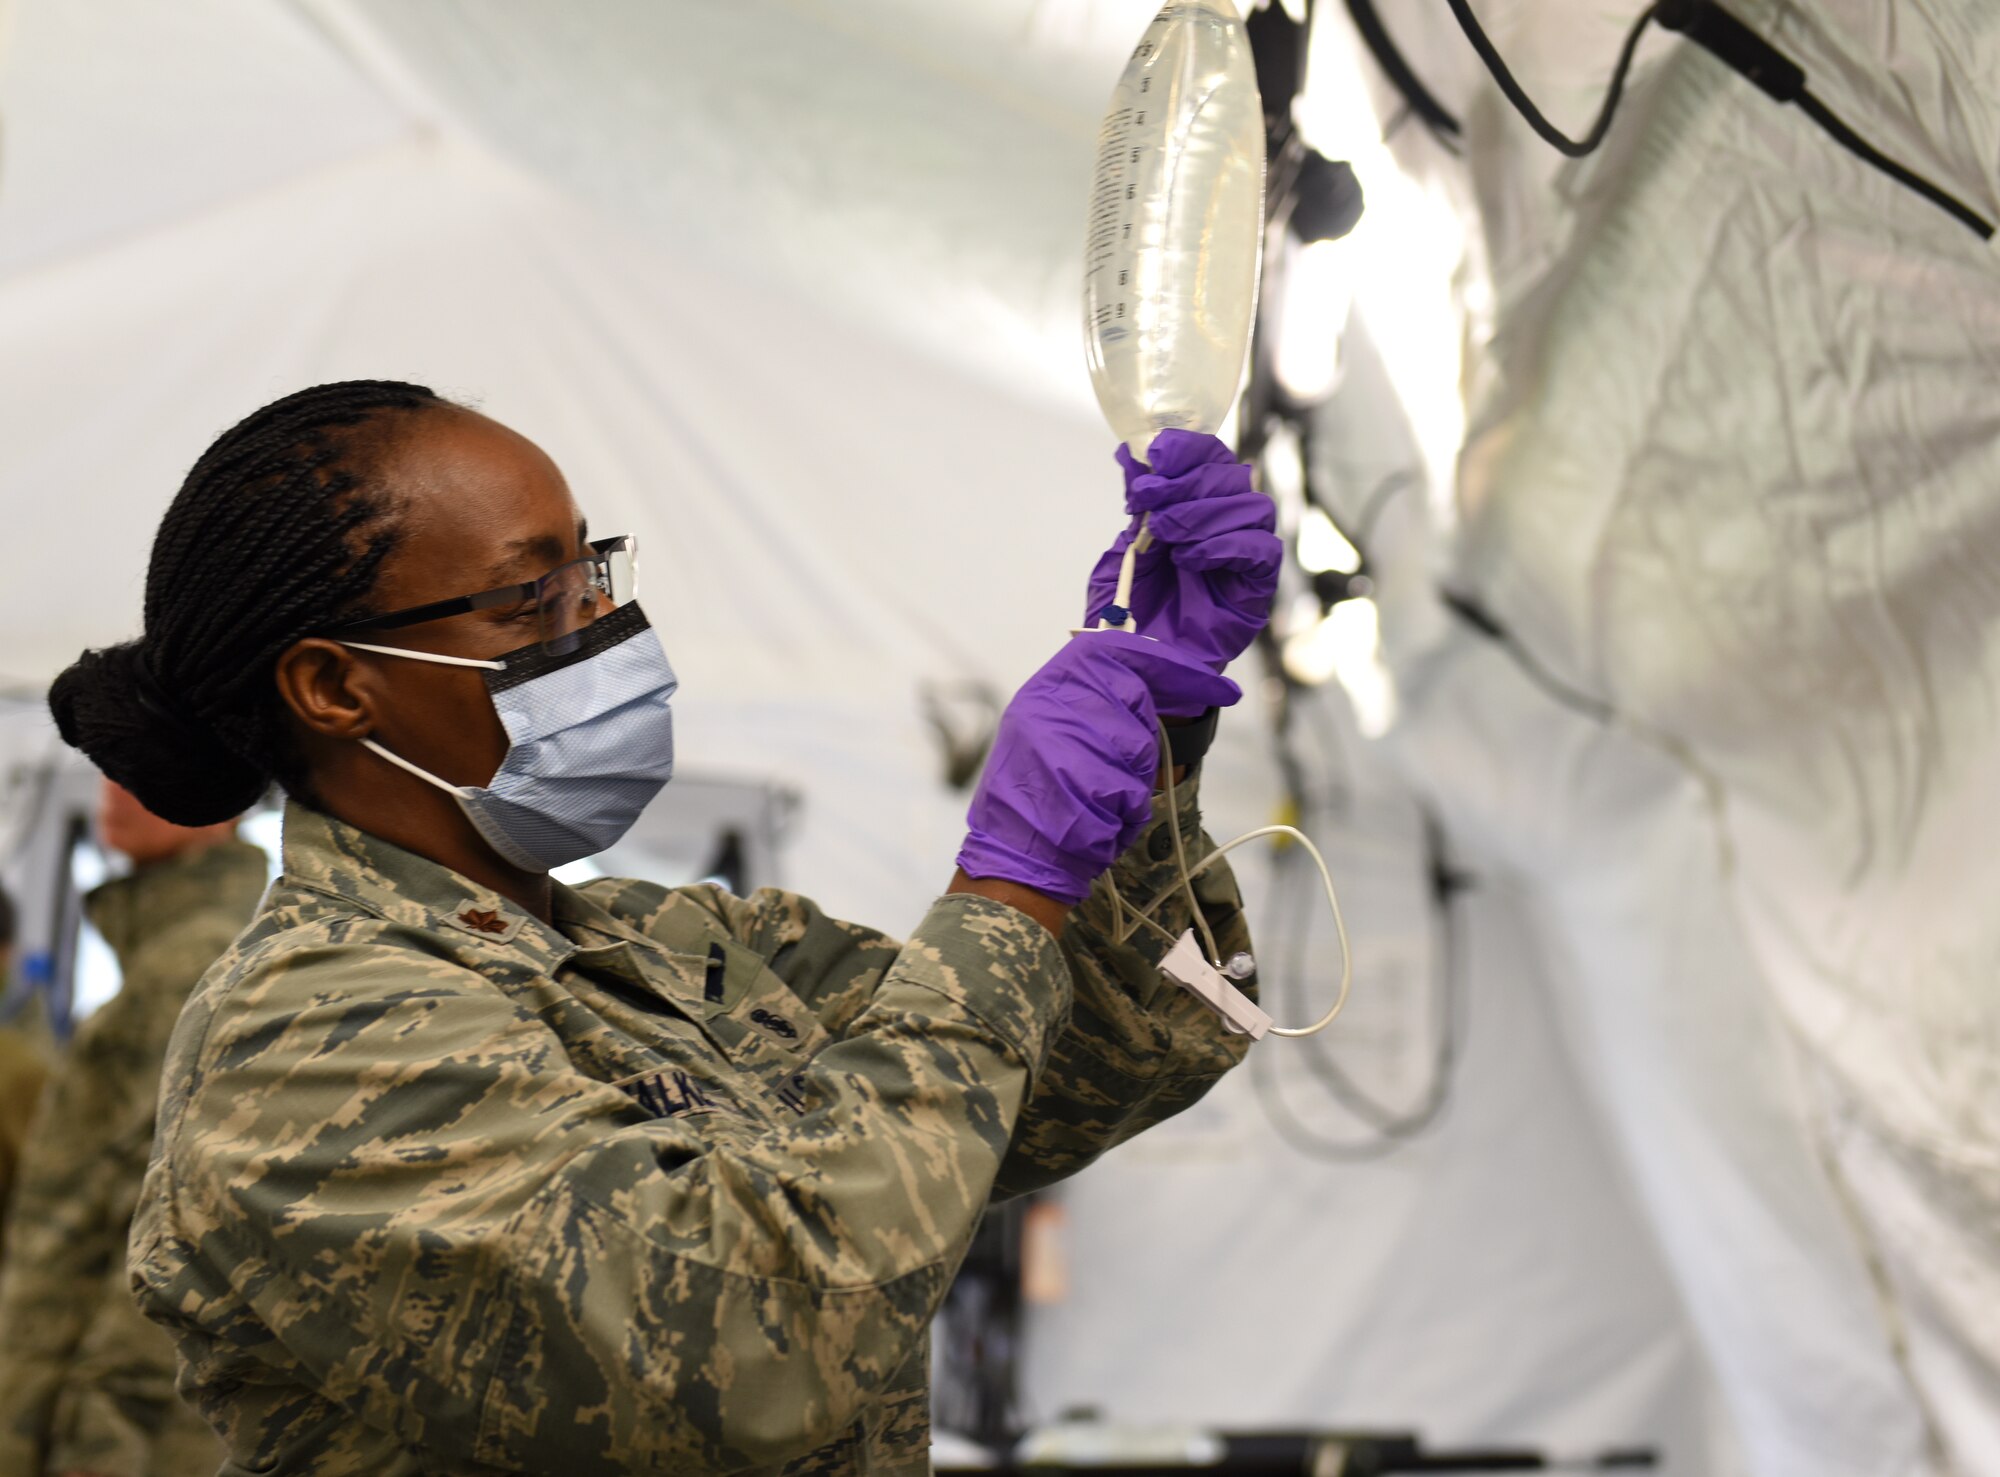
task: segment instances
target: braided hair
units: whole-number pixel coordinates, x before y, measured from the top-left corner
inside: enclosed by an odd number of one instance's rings
[[[252,805],[274,780],[294,795],[311,798],[272,675],[276,658],[293,642],[348,617],[372,613],[367,603],[381,565],[396,543],[398,502],[378,471],[412,416],[451,405],[423,386],[359,379],[297,391],[258,410],[216,440],[195,464],[163,519],[152,548],[144,600],[144,634],[135,641],[86,652],[54,681],[49,702],[61,735],[156,814],[182,825],[202,825],[230,818]]]

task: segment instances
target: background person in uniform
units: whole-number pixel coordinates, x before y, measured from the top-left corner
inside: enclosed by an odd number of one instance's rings
[[[156,1153],[132,1237],[131,1266],[145,1309],[177,1337],[184,1388],[223,1434],[236,1472],[389,1474],[799,1470],[928,1471],[928,1326],[990,1198],[1044,1186],[1201,1096],[1244,1047],[1154,966],[1192,914],[1172,861],[1176,840],[1203,855],[1191,775],[1162,797],[1157,719],[1191,719],[1241,695],[1218,671],[1262,626],[1280,556],[1271,506],[1212,438],[1193,438],[1186,477],[1137,477],[1160,534],[1133,599],[1155,642],[1121,633],[1075,638],[1016,694],[975,797],[959,875],[906,942],[829,918],[803,897],[606,879],[572,890],[547,870],[615,841],[672,772],[672,671],[640,605],[625,601],[626,544],[590,540],[559,470],[520,435],[413,385],[357,381],[303,391],[256,412],[204,453],[164,518],[152,551],[141,640],[83,656],[50,694],[60,731],[157,810],[191,824],[236,813],[275,779],[287,790],[283,879],[183,1013],[169,1056]],[[1218,866],[1195,886],[1223,950],[1249,946],[1233,879]],[[1132,939],[1100,878],[1109,868],[1126,899],[1166,899]]]
[[[0,1025],[0,1235],[4,1235],[4,1225],[18,1175],[21,1155],[26,1144],[47,1073],[43,1056],[26,1034],[12,1026]],[[0,887],[0,994],[12,976],[12,958],[16,935],[16,910],[11,896]],[[0,1239],[0,1266],[4,1266],[4,1241]]]
[[[0,1288],[0,1474],[86,1474],[90,1477],[212,1477],[223,1455],[214,1432],[174,1394],[174,1347],[165,1332],[138,1313],[125,1267],[125,1246],[151,1147],[162,1060],[176,1019],[193,986],[254,913],[269,872],[266,853],[235,838],[234,820],[196,828],[178,826],[148,812],[129,792],[106,780],[97,819],[100,841],[129,859],[134,870],[93,890],[84,902],[89,918],[117,955],[123,978],[121,991],[82,1024],[51,1079],[25,1154]]]

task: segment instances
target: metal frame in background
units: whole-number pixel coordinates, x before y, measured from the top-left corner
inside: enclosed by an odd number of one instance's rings
[[[77,943],[83,918],[82,898],[72,883],[71,857],[76,844],[89,836],[98,801],[99,775],[88,763],[65,749],[22,762],[7,779],[7,850],[0,858],[0,879],[16,903],[17,931],[13,952],[13,973],[0,990],[0,1021],[17,1017],[39,997],[50,1029],[62,1040],[69,1034]]]
[[[15,1018],[39,1000],[50,1030],[61,1040],[72,1032],[76,959],[83,917],[83,896],[74,885],[71,861],[75,846],[91,835],[98,803],[99,773],[79,755],[62,748],[20,763],[6,782],[5,854],[0,854],[0,879],[16,900],[18,917],[14,975],[0,992],[0,1021]],[[596,860],[608,874],[658,878],[671,884],[717,877],[737,893],[780,884],[782,847],[800,802],[795,791],[769,781],[689,774],[677,777],[646,810],[627,837]]]

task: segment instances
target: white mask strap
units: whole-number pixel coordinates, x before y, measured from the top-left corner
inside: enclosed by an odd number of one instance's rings
[[[447,665],[497,671],[505,669],[505,662],[466,658],[434,653],[348,641],[338,643],[353,649]]]
[[[362,738],[362,745],[380,757],[414,775],[455,796],[459,796],[463,793],[461,788],[446,781],[387,749],[371,738]]]

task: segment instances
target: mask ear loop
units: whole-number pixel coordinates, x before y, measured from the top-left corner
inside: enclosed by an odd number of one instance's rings
[[[506,664],[500,661],[466,658],[351,641],[339,641],[341,645],[354,649],[385,655],[402,657],[439,664],[496,671],[504,670]]]
[[[444,791],[455,796],[461,796],[466,793],[465,788],[453,784],[389,750],[371,737],[364,737],[358,741],[367,749],[379,757]]]
[[[491,660],[464,658],[446,655],[351,641],[343,641],[339,644],[358,650],[445,665],[496,671],[505,669],[505,663]],[[372,753],[456,797],[464,795],[464,789],[447,781],[389,750],[371,737],[364,737],[358,741]]]

